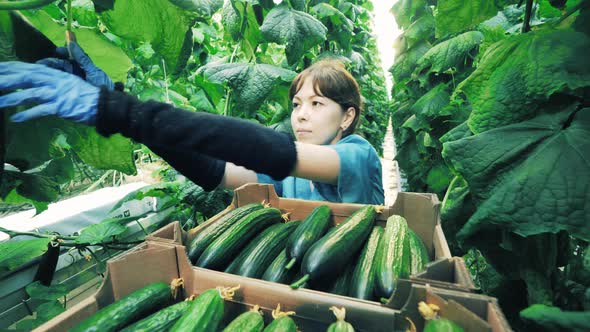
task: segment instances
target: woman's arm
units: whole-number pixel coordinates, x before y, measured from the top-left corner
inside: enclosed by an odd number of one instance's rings
[[[334,185],[337,184],[338,178],[340,171],[340,157],[334,149],[324,146],[296,142],[297,159],[295,168],[291,175],[294,176]],[[228,189],[235,189],[246,183],[257,183],[257,176],[255,172],[228,162],[226,164],[224,176],[221,186]]]

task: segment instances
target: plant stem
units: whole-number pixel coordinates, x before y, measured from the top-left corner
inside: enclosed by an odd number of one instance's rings
[[[522,33],[525,33],[530,31],[530,21],[532,13],[533,1],[534,0],[527,0],[526,3],[525,16],[522,31]]]
[[[574,13],[579,10],[590,5],[590,2],[588,1],[582,1],[580,2],[571,8],[567,10],[567,12],[562,16],[560,18],[557,22],[557,24],[561,23],[562,22]]]
[[[72,4],[72,0],[67,0],[67,31],[72,31],[72,10],[71,6]]]

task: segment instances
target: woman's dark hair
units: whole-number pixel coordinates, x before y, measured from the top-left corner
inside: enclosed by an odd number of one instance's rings
[[[343,137],[353,134],[358,124],[362,109],[362,101],[359,86],[355,79],[346,69],[343,63],[337,60],[321,60],[312,65],[298,74],[292,83],[289,92],[289,98],[292,100],[295,95],[302,87],[306,79],[311,78],[314,91],[317,95],[329,98],[339,104],[342,108],[344,112],[352,106],[355,110],[355,116],[351,124],[343,133]]]

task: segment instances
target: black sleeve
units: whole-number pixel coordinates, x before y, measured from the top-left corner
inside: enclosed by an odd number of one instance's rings
[[[295,144],[288,135],[249,121],[221,116],[203,112],[194,112],[178,109],[168,104],[152,101],[142,102],[134,97],[118,91],[109,91],[102,88],[99,100],[96,128],[99,133],[106,136],[116,133],[120,133],[150,147],[168,147],[177,153],[201,153],[211,158],[234,163],[256,172],[266,174],[280,181],[290,175],[295,166],[297,157]]]
[[[196,152],[189,153],[186,151],[180,151],[166,147],[151,145],[146,145],[154,152],[168,162],[168,164],[193,182],[201,187],[206,191],[214,190],[221,182],[223,178],[225,170],[225,162]]]

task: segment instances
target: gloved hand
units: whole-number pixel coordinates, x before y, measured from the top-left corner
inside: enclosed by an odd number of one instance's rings
[[[37,61],[36,63],[41,64],[70,73],[76,74],[75,64],[71,62],[74,61],[80,66],[84,73],[85,77],[82,77],[88,82],[97,87],[106,86],[108,90],[112,91],[114,89],[115,85],[108,75],[94,64],[90,58],[78,44],[74,41],[70,41],[68,47],[69,48],[63,47],[56,48],[56,53],[59,58],[48,58]],[[68,48],[70,50],[73,60],[68,59],[69,55]]]
[[[27,110],[13,115],[10,119],[15,122],[22,122],[32,119],[52,115],[91,125],[95,123],[100,89],[74,75],[42,65],[12,61],[10,62],[0,62],[0,90],[9,90],[24,89],[0,97],[0,108],[33,103],[40,104]]]

